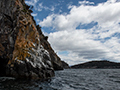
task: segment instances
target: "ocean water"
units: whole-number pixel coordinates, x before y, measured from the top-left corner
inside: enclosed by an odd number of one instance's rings
[[[120,90],[120,69],[65,69],[67,70],[60,71],[56,71],[55,74],[56,74],[55,77],[51,78],[51,80],[46,81],[42,82],[38,81],[30,81],[18,80],[20,81],[13,79],[15,78],[0,77],[0,90]]]

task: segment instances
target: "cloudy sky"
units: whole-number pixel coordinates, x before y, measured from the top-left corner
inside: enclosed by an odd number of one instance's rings
[[[49,37],[49,41],[51,45],[55,51],[60,57],[61,59],[65,61],[69,64],[72,65],[85,62],[87,61],[96,60],[107,60],[111,61],[120,62],[120,0],[69,0],[26,0],[26,4],[34,6],[32,15],[33,15],[38,25],[39,24],[42,28],[42,32]]]

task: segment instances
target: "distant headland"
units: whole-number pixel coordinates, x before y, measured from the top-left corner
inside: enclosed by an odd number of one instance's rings
[[[84,63],[71,66],[71,68],[76,69],[115,69],[120,68],[120,63],[113,62],[105,60],[100,60],[102,61],[92,61]]]

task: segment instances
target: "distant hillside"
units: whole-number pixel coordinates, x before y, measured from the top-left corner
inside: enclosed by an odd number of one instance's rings
[[[100,69],[98,68],[104,69],[108,69],[106,68],[110,69],[109,68],[113,69],[116,68],[120,68],[120,63],[111,62],[106,60],[102,60],[104,61],[92,61],[84,63],[71,66],[71,68],[77,69],[81,68],[94,69]]]

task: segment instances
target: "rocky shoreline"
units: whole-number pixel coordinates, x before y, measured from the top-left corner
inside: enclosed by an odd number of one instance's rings
[[[31,79],[47,79],[52,77],[56,74],[54,74],[54,70],[62,70],[64,69],[64,65],[69,65],[64,62],[61,61],[61,60],[54,51],[47,40],[49,38],[45,36],[44,36],[39,25],[36,25],[36,23],[32,15],[31,17],[32,10],[30,10],[30,6],[26,5],[24,0],[1,0],[0,3],[0,63],[0,76],[11,76],[16,78]]]

